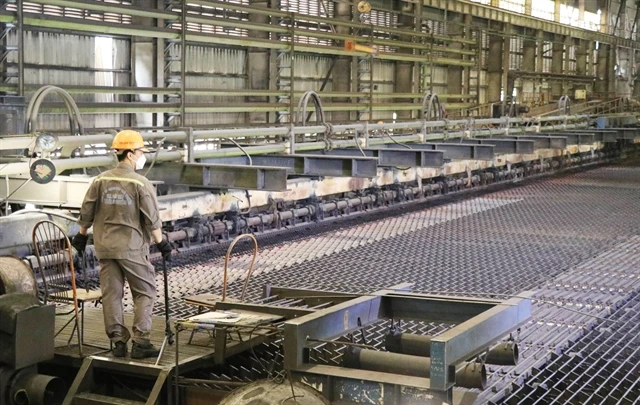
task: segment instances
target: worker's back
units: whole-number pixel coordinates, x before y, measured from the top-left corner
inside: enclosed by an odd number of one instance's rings
[[[155,190],[147,178],[136,173],[129,164],[120,163],[116,168],[103,173],[95,179],[86,195],[79,222],[84,226],[84,222],[93,224],[94,243],[97,257],[101,259],[123,259],[148,254],[149,244],[151,240],[150,230],[155,222],[157,228],[160,222],[155,194]]]

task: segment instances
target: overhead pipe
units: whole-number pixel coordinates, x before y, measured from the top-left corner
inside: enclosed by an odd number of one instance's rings
[[[422,120],[416,121],[385,123],[366,123],[368,130],[414,129],[447,127],[477,125],[475,126],[538,123],[555,121],[562,122],[558,127],[552,126],[544,126],[550,129],[555,128],[559,129],[570,128],[570,125],[577,125],[572,128],[586,127],[587,123],[565,125],[564,121],[579,121],[589,119],[590,115],[573,115],[569,116],[562,116],[527,118],[510,118],[462,119],[446,121],[442,120],[426,121]],[[291,133],[295,134],[324,133],[329,129],[323,125],[299,126],[295,126],[219,129],[197,130],[192,131],[193,140],[236,138],[249,138],[269,136],[286,136]],[[189,131],[176,130],[176,131],[141,132],[143,138],[147,141],[156,141],[164,138],[166,142],[188,142]],[[113,138],[113,134],[97,134],[80,137],[80,139],[67,139],[70,137],[59,137],[58,145],[80,145],[77,141],[86,140],[85,144],[109,144]],[[14,149],[27,148],[33,141],[33,136],[11,136],[0,140],[0,149]],[[333,132],[338,133],[348,131],[365,131],[365,123],[360,122],[332,125]],[[508,128],[511,132],[517,128]],[[435,136],[439,134],[431,134]]]
[[[294,126],[290,127],[234,129],[218,130],[193,131],[193,139],[220,139],[236,137],[256,137],[272,135],[323,133],[328,130],[327,126]],[[71,159],[52,159],[58,173],[66,170],[114,165],[115,161],[110,155],[82,157]],[[393,140],[384,138],[370,139],[368,144],[377,145],[398,142],[420,142],[450,138],[462,138],[467,136],[466,132],[462,131],[448,134],[436,133],[428,135],[421,134],[400,136],[394,136]],[[468,123],[468,120],[445,121],[421,121],[398,123],[368,124],[366,130],[387,129],[413,129],[454,125]],[[239,156],[246,153],[239,148],[225,148],[221,149],[196,151],[193,155],[195,159],[234,156]],[[247,154],[286,153],[290,145],[286,143],[274,143],[264,145],[244,147]],[[155,140],[163,138],[173,141],[186,142],[188,132],[180,131],[142,133],[145,140]],[[6,164],[0,167],[0,175],[15,175],[29,173],[30,168],[27,161]],[[184,150],[162,150],[155,159],[159,161],[183,161]],[[0,143],[0,147],[8,146],[12,149],[20,149],[16,146],[28,147],[33,142],[33,137],[20,137]],[[523,131],[517,128],[496,128],[494,129],[474,131],[474,136],[486,136]],[[295,151],[321,150],[327,147],[326,142],[309,142],[293,146]],[[364,123],[332,125],[333,132],[354,131],[365,131]],[[331,140],[330,143],[333,148],[357,147],[356,139],[349,140]],[[61,137],[62,144],[79,145],[84,137]],[[109,144],[113,135],[92,135],[89,140]],[[474,121],[474,125],[495,124],[504,123],[505,119],[484,119]],[[570,124],[566,125],[544,127],[550,129],[577,129],[580,125]],[[514,119],[510,123],[521,122]],[[574,116],[576,119],[583,116]],[[150,155],[149,159],[155,158]]]

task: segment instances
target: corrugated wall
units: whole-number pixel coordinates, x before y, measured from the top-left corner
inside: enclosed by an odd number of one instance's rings
[[[187,88],[206,89],[246,89],[246,51],[237,49],[211,47],[203,46],[187,46],[186,56],[187,60],[187,74],[185,82]],[[194,126],[243,123],[245,119],[245,113],[188,113],[184,124]],[[216,103],[231,105],[243,102],[242,97],[222,97],[191,95],[187,95],[186,102],[199,104]],[[180,72],[180,63],[174,63],[171,71]],[[176,52],[180,53],[180,46],[176,45]]]
[[[294,62],[294,74],[296,81],[294,84],[294,90],[299,91],[309,91],[311,90],[319,92],[323,81],[324,80],[331,65],[331,57],[322,57],[310,55],[296,55]],[[333,89],[332,84],[332,80],[330,77],[323,91],[330,91]],[[328,103],[330,100],[326,100]]]
[[[294,59],[294,91],[313,91],[320,92],[322,84],[330,68],[332,59],[328,57],[317,56],[313,55],[297,54]],[[288,83],[291,72],[288,66],[290,66],[290,54],[282,54],[278,60],[278,65],[286,67],[280,70],[280,74],[283,80],[287,85],[278,89],[280,90],[289,91]],[[333,90],[333,84],[332,77],[329,77],[327,83],[322,91],[327,92]],[[288,109],[289,103],[288,98],[281,101],[286,107],[283,109]],[[331,98],[323,98],[323,104],[331,103]],[[296,108],[300,97],[297,95],[293,101]],[[288,115],[282,117],[281,122],[289,122]],[[315,121],[315,116],[310,119]],[[327,119],[331,119],[329,113]]]
[[[448,94],[447,84],[448,80],[448,70],[446,67],[436,66],[433,70],[432,76],[433,84],[433,92],[436,94]]]
[[[101,85],[116,86],[125,86],[129,85],[130,55],[129,41],[118,39],[109,40],[112,45],[111,60],[105,60],[98,55],[95,37],[53,33],[26,31],[24,44],[25,84],[59,85],[63,88],[68,85],[89,86]],[[109,114],[84,114],[82,118],[86,128],[127,126],[126,115]],[[68,130],[69,126],[67,114],[40,114],[37,128],[55,130]],[[116,101],[120,99],[100,94],[72,94],[75,102],[105,102]],[[17,53],[13,52],[9,54],[8,63],[17,64]],[[14,33],[7,38],[10,45],[17,45],[17,37]],[[49,96],[46,101],[53,102],[62,101],[56,96]],[[8,71],[17,73],[17,66],[13,65]],[[27,92],[27,100],[33,92]],[[96,69],[107,69],[101,72]]]
[[[374,83],[377,87],[377,89],[374,88],[374,92],[383,93],[393,93],[395,90],[395,85],[394,81],[395,75],[395,63],[375,60],[373,64],[373,79]],[[392,119],[393,111],[374,111],[372,115],[372,120],[388,120]],[[379,99],[374,99],[374,103],[382,101]]]
[[[395,75],[395,63],[377,60],[373,60],[373,77],[374,93],[393,93],[395,89],[395,85],[394,81]],[[361,60],[359,63],[359,79],[361,84],[368,90],[370,77],[369,72],[369,60]],[[370,120],[388,120],[392,119],[393,111],[374,111],[370,118],[368,112],[363,115],[361,119]],[[386,99],[374,98],[374,103],[379,103],[389,101]],[[362,105],[361,108],[366,110],[366,105]]]

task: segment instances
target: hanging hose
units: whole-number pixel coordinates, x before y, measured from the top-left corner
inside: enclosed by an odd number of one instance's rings
[[[410,146],[399,142],[390,134],[389,135],[388,131],[383,131],[383,134],[389,137],[394,143],[399,145],[403,147],[408,149],[412,149]]]
[[[40,107],[47,95],[53,92],[59,95],[63,100],[68,111],[71,129],[71,135],[85,135],[84,125],[81,118],[79,109],[70,94],[63,89],[55,86],[47,85],[49,86],[44,86],[37,90],[32,97],[27,107],[24,133],[31,133],[36,131],[36,123]]]
[[[222,300],[220,301],[224,302],[226,298],[227,285],[228,279],[228,262],[233,249],[236,243],[240,240],[244,238],[249,238],[253,240],[254,244],[254,248],[252,260],[244,283],[240,299],[241,302],[244,302],[245,297],[248,284],[251,274],[252,274],[254,265],[258,251],[258,244],[256,238],[251,234],[243,234],[238,236],[233,240],[228,249],[225,257],[223,281]]]
[[[325,125],[326,121],[322,103],[319,96],[316,92],[312,91],[306,91],[303,95],[299,101],[297,109],[296,119],[297,123],[303,126],[307,125],[307,106],[310,99],[311,99],[313,103],[315,108],[316,118],[316,123],[319,125]]]
[[[253,164],[253,162],[250,154],[236,141],[232,138],[229,138],[229,142],[230,141],[244,153],[248,159],[249,165],[252,166]]]
[[[146,171],[144,175],[146,178],[149,173],[155,164],[160,151],[163,144],[166,139],[166,137],[161,139],[158,143],[157,148],[154,154],[153,158],[149,167]]]
[[[558,101],[558,112],[561,114],[565,115],[569,115],[570,113],[570,107],[571,101],[568,95],[562,95]]]
[[[332,128],[330,124],[326,122],[324,110],[319,95],[313,91],[306,91],[299,101],[296,116],[296,120],[299,125],[306,126],[307,124],[307,106],[310,99],[313,103],[315,108],[316,124],[325,126],[324,138],[322,139],[327,145],[327,150],[331,149],[331,144],[330,137],[332,130]]]
[[[367,156],[360,145],[358,132],[356,131],[354,134],[354,138],[356,145],[360,151],[363,157],[367,157]]]
[[[40,107],[47,95],[53,92],[59,95],[63,100],[69,114],[70,134],[80,136],[85,134],[84,126],[78,106],[68,92],[56,86],[49,85],[42,87],[36,91],[30,100],[27,108],[24,133],[31,133],[36,132],[36,123]],[[81,146],[81,154],[84,155],[85,151],[85,146]],[[85,176],[87,173],[87,168],[83,169]]]
[[[444,120],[443,109],[437,94],[428,93],[423,97],[422,107],[421,111],[425,120]]]

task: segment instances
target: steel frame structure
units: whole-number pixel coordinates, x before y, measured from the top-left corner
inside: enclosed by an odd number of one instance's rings
[[[446,2],[435,0],[425,2],[423,6],[400,13],[414,20],[414,26],[403,28],[376,26],[359,22],[296,14],[272,8],[235,4],[214,0],[200,0],[183,8],[183,2],[170,2],[167,9],[153,9],[117,4],[77,0],[35,0],[37,4],[72,8],[97,13],[114,13],[136,17],[157,19],[162,26],[153,27],[136,24],[126,25],[23,13],[22,2],[17,1],[17,12],[0,11],[0,22],[17,28],[22,39],[24,29],[35,29],[71,31],[92,35],[135,36],[154,38],[166,45],[165,66],[159,66],[166,87],[141,89],[135,88],[103,89],[98,86],[77,86],[76,92],[107,92],[119,94],[153,94],[164,103],[79,103],[82,113],[136,113],[147,112],[164,115],[164,124],[170,124],[174,117],[192,113],[253,113],[258,112],[281,117],[290,116],[294,101],[293,70],[287,79],[292,85],[277,89],[278,80],[273,80],[269,90],[226,91],[221,89],[201,90],[185,88],[185,77],[189,74],[185,56],[186,46],[190,44],[205,44],[218,47],[234,47],[262,49],[289,55],[306,54],[368,58],[364,53],[347,51],[339,46],[320,46],[279,40],[279,36],[295,37],[300,36],[332,41],[335,45],[354,37],[344,33],[308,29],[298,21],[357,29],[375,30],[376,36],[354,38],[358,41],[384,46],[400,47],[411,51],[380,53],[376,59],[414,64],[415,90],[420,92],[433,91],[432,66],[456,66],[462,68],[466,77],[463,89],[470,90],[471,70],[476,70],[476,94],[459,94],[439,95],[453,101],[446,106],[449,111],[468,110],[478,101],[480,62],[479,34],[474,40],[467,32],[461,38],[422,32],[423,21],[439,20],[447,21],[452,14],[469,15],[463,24],[469,32],[487,30],[487,20],[497,20],[508,26],[512,34],[521,36],[521,31],[534,29],[549,34],[575,38],[581,41],[594,41],[633,49],[640,49],[639,43],[605,34],[545,21],[519,14],[462,1]],[[402,103],[383,102],[379,99],[416,99],[417,95],[400,93],[376,94],[370,84],[359,80],[352,92],[324,92],[323,97],[360,99],[360,102],[326,104],[326,111],[347,111],[361,115],[375,111],[411,111],[412,116],[419,116],[419,104],[411,101]],[[266,97],[280,98],[281,103],[266,104],[240,101],[229,105],[200,105],[186,102],[186,94],[217,95],[244,97],[260,94]],[[206,24],[274,34],[273,40],[225,35],[207,34],[187,30],[187,23]],[[195,8],[204,6],[219,9],[242,16],[249,15],[262,15],[280,23],[266,23],[197,15]],[[24,67],[22,41],[19,41],[18,84],[3,84],[2,91],[21,94],[33,87],[24,84]],[[61,112],[60,106],[56,103],[43,106],[43,112],[54,113]],[[180,55],[170,52],[177,44],[181,45]],[[170,68],[177,62],[181,62],[179,72]],[[182,29],[167,28],[178,23]],[[363,76],[351,74],[356,78]]]
[[[431,397],[429,404],[453,403],[453,387],[455,383],[455,365],[483,353],[494,343],[527,322],[531,316],[531,292],[524,292],[513,298],[503,301],[461,297],[436,296],[406,292],[412,284],[402,284],[388,289],[352,299],[325,309],[284,322],[285,367],[297,378],[321,387],[323,394],[332,402],[339,386],[348,385],[356,398],[362,392],[384,399],[384,403],[395,404],[402,403],[403,392],[400,387],[411,387],[426,390]],[[410,377],[387,373],[347,369],[340,367],[309,364],[307,350],[322,341],[333,340],[359,330],[381,320],[395,321],[401,319],[458,324],[431,341],[431,378]],[[278,289],[278,297],[299,299],[311,291]]]

